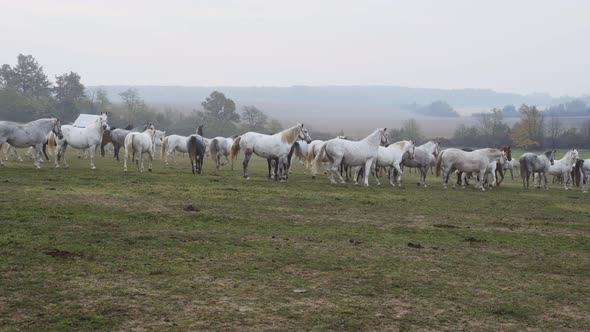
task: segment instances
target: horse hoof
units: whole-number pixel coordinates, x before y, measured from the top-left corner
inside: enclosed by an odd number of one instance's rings
[[[95,166],[91,166],[91,169],[94,170],[97,168]]]
[[[152,172],[152,169],[150,168],[147,170],[150,172]]]

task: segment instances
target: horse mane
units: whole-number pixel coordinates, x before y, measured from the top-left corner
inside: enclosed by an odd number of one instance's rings
[[[283,143],[292,144],[297,140],[299,133],[300,129],[298,125],[291,128],[287,129],[284,130],[279,133],[281,136],[281,140]]]

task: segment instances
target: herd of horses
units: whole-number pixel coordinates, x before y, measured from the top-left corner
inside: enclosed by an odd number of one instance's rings
[[[5,144],[10,148],[30,148],[29,153],[38,169],[43,155],[49,161],[48,152],[53,155],[55,166],[59,167],[61,162],[67,168],[66,150],[69,146],[89,153],[91,169],[95,169],[94,158],[95,152],[99,146],[104,157],[107,144],[112,144],[114,156],[119,162],[119,149],[124,148],[123,171],[128,172],[127,161],[132,159],[140,173],[144,171],[144,154],[148,155],[148,170],[152,172],[157,146],[165,163],[178,153],[189,154],[193,174],[202,174],[204,158],[211,158],[216,164],[216,170],[228,163],[233,168],[233,162],[241,151],[245,155],[242,164],[244,178],[249,179],[249,161],[254,154],[268,161],[268,177],[282,181],[287,180],[296,156],[314,178],[320,173],[326,174],[331,183],[345,183],[343,172],[357,184],[360,177],[364,176],[364,185],[368,187],[370,174],[380,184],[379,175],[386,173],[391,186],[400,185],[404,168],[417,169],[420,173],[418,185],[425,187],[427,174],[434,169],[437,176],[442,176],[445,190],[451,175],[456,174],[458,184],[465,187],[471,177],[477,181],[475,187],[483,190],[501,185],[505,173],[519,167],[525,191],[529,188],[531,175],[538,186],[547,189],[547,176],[552,175],[561,179],[566,190],[571,188],[571,184],[583,185],[583,191],[587,193],[590,174],[590,160],[581,160],[576,149],[569,150],[561,160],[555,160],[555,150],[539,154],[524,153],[517,162],[513,161],[510,146],[474,150],[450,148],[441,150],[438,142],[430,141],[416,147],[413,141],[405,140],[389,144],[386,128],[377,129],[362,140],[353,141],[341,136],[327,141],[312,140],[307,128],[301,123],[273,135],[252,132],[248,132],[239,136],[207,138],[203,137],[203,126],[198,127],[195,134],[187,136],[167,135],[165,131],[156,130],[153,124],[148,123],[140,128],[109,128],[107,113],[101,113],[94,122],[83,128],[61,124],[59,119],[53,118],[40,119],[23,124],[0,120],[0,152]],[[0,158],[0,166],[5,166],[4,158]]]

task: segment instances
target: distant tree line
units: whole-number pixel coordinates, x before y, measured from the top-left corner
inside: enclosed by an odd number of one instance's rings
[[[451,140],[454,145],[474,147],[493,146],[508,144],[525,149],[568,148],[590,148],[590,119],[582,120],[578,126],[566,128],[558,116],[560,113],[541,111],[535,106],[523,105],[518,109],[519,119],[511,128],[503,121],[505,108],[512,112],[511,107],[506,107],[502,110],[494,109],[488,113],[477,113],[477,120],[475,125],[460,125],[455,131]]]
[[[137,89],[131,88],[119,93],[122,103],[112,103],[105,89],[86,89],[77,73],[71,72],[56,76],[54,82],[50,81],[43,68],[32,55],[18,54],[16,65],[4,64],[0,67],[0,120],[25,122],[44,117],[59,117],[64,124],[73,122],[80,113],[95,114],[109,111],[109,124],[115,127],[124,127],[130,124],[139,126],[147,122],[153,122],[157,129],[184,135],[194,133],[197,125],[204,124],[205,136],[230,136],[249,131],[255,131],[263,133],[274,133],[283,129],[281,123],[275,119],[269,119],[267,115],[255,106],[245,106],[241,114],[237,112],[235,102],[220,92],[214,91],[201,104],[202,110],[194,110],[188,114],[171,107],[158,108],[147,104],[143,101]]]

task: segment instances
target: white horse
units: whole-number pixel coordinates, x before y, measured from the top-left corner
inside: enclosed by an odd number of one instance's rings
[[[436,168],[436,176],[440,175],[442,169],[443,188],[447,190],[449,177],[455,169],[465,173],[473,173],[479,176],[479,181],[475,187],[485,191],[483,184],[483,177],[490,162],[502,156],[502,151],[495,148],[489,148],[481,149],[469,152],[454,148],[450,148],[442,151],[437,159]]]
[[[503,168],[506,163],[508,163],[508,158],[506,152],[501,150],[502,154],[501,157],[497,158],[489,163],[483,176],[483,181],[484,187],[490,189],[498,185],[497,179],[496,175],[498,168]],[[463,188],[466,187],[468,172],[461,172],[461,183]],[[494,181],[490,182],[489,180],[490,175]]]
[[[410,168],[417,168],[420,172],[420,178],[417,185],[427,187],[425,180],[428,173],[428,170],[436,164],[436,159],[440,152],[440,148],[439,144],[433,141],[429,141],[415,148],[414,158],[410,159],[408,153],[405,154],[402,163],[403,166]]]
[[[49,133],[53,133],[59,138],[63,138],[61,127],[60,120],[56,118],[45,118],[41,119],[35,120],[25,124],[21,124],[7,121],[0,121],[0,149],[4,143],[7,143],[18,148],[34,147],[35,151],[34,165],[38,168],[40,168],[41,153],[43,145]],[[4,166],[4,161],[0,158],[0,166]]]
[[[154,151],[156,151],[158,147],[161,147],[166,136],[166,131],[155,130],[154,139]]]
[[[187,142],[189,137],[187,136],[173,135],[169,135],[164,138],[161,148],[161,158],[163,158],[165,163],[168,164],[168,157],[171,157],[176,163],[176,159],[174,153],[175,152],[188,153]]]
[[[398,186],[401,186],[401,176],[403,173],[400,167],[402,161],[405,154],[408,153],[409,159],[413,159],[415,154],[415,146],[413,141],[409,140],[405,140],[391,144],[387,147],[379,146],[378,151],[378,155],[372,165],[372,171],[378,186],[380,183],[376,169],[378,167],[382,167],[390,170],[389,175],[389,183],[393,186],[395,186],[394,181],[394,169],[396,172],[395,178]],[[361,168],[357,168],[355,179],[355,185],[357,182],[358,174]]]
[[[94,162],[94,155],[96,149],[101,143],[104,130],[109,129],[107,113],[101,113],[93,123],[84,128],[80,128],[69,125],[65,125],[62,127],[63,139],[57,138],[53,135],[50,135],[48,142],[48,146],[51,150],[55,148],[54,156],[55,160],[55,167],[59,167],[59,157],[63,158],[64,167],[69,167],[66,157],[66,151],[68,146],[78,149],[88,149],[90,153],[90,157],[91,169],[96,169]]]
[[[148,171],[152,172],[152,165],[154,157],[155,147],[154,141],[155,135],[155,127],[150,123],[144,132],[130,132],[125,138],[124,147],[125,145],[124,164],[124,171],[127,172],[127,161],[130,156],[133,157],[139,171],[144,173],[143,156],[144,153],[148,153],[149,157],[148,167]]]
[[[243,177],[249,179],[248,166],[252,153],[266,159],[277,161],[278,174],[275,174],[275,179],[284,179],[287,177],[286,170],[288,163],[288,155],[293,144],[299,139],[311,142],[310,135],[302,123],[295,126],[284,130],[274,135],[269,135],[252,132],[248,132],[236,138],[232,146],[231,155],[232,160],[236,158],[240,150],[243,149],[245,156],[243,163]]]
[[[227,138],[219,136],[214,138],[209,141],[209,151],[211,159],[216,162],[216,169],[219,170],[221,165],[222,166],[226,164],[230,162],[229,156],[231,155],[231,148],[234,142],[235,137],[227,137]],[[225,157],[226,162],[224,163],[221,162],[221,156]],[[233,170],[233,159],[231,165],[231,170]],[[207,146],[206,141],[205,144]]]
[[[370,170],[371,165],[378,155],[378,149],[380,145],[387,143],[386,128],[382,128],[376,130],[361,141],[352,141],[337,138],[328,141],[323,144],[314,159],[312,167],[312,175],[315,178],[325,157],[328,159],[328,163],[327,173],[332,184],[336,184],[334,176],[336,174],[342,183],[346,183],[338,171],[341,163],[344,163],[349,166],[364,166],[364,170]],[[365,171],[364,185],[368,186],[369,171]]]
[[[579,153],[577,149],[572,149],[567,152],[563,158],[558,160],[554,160],[554,162],[549,168],[547,174],[554,176],[561,176],[563,180],[564,188],[566,190],[572,189],[569,186],[571,179],[571,172],[572,168],[575,164],[579,156]],[[536,176],[539,180],[539,187],[541,182],[540,176]]]

